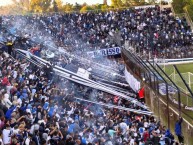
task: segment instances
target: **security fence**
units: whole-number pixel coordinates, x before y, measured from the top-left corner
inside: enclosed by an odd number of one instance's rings
[[[135,54],[132,49],[128,49],[130,48],[128,47],[122,49],[122,56],[125,62],[128,71],[136,78],[140,81],[142,85],[145,89],[145,95],[146,103],[158,118],[160,121],[164,123],[167,127],[173,131],[174,131],[175,122],[177,121],[179,117],[183,117],[184,118],[183,129],[183,133],[185,137],[186,144],[193,144],[193,140],[191,136],[193,135],[193,96],[192,92],[188,87],[186,83],[185,85],[189,93],[187,93],[181,90],[176,83],[172,81],[172,80],[162,69],[159,65],[154,62],[151,62],[151,63],[147,60],[144,61],[141,57]],[[172,66],[176,69],[176,74],[177,72],[180,76],[181,75],[176,66]]]

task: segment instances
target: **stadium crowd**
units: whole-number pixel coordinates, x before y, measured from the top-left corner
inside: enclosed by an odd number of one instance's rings
[[[141,109],[126,100],[120,98],[103,92],[76,84],[64,79],[53,76],[44,68],[41,69],[22,58],[18,57],[13,58],[1,53],[0,56],[0,76],[1,80],[0,89],[0,129],[0,143],[6,145],[22,144],[29,145],[35,144],[36,145],[65,145],[103,145],[168,144],[174,143],[174,137],[167,128],[163,126],[154,117],[111,108],[102,107],[98,105],[87,103],[79,100],[74,97],[92,100],[109,104],[113,104],[130,108]],[[149,50],[158,57],[173,58],[187,57],[192,56],[192,33],[185,19],[177,19],[172,15],[171,10],[167,9],[160,11],[160,8],[156,6],[155,8],[139,9],[132,9],[99,13],[93,13],[91,12],[83,14],[76,13],[70,14],[63,14],[24,16],[14,16],[4,17],[3,21],[3,25],[10,29],[11,33],[18,36],[28,38],[14,44],[16,48],[26,49],[33,48],[32,53],[40,56],[40,52],[46,49],[53,49],[50,45],[56,48],[60,47],[79,56],[86,56],[86,52],[103,48],[108,48],[118,46],[122,47],[127,40],[130,45],[135,47],[136,51],[148,57]],[[176,135],[181,137],[181,142],[183,141],[181,133],[181,120],[176,126]],[[1,32],[1,36],[5,38],[10,37],[6,30]],[[32,41],[38,42],[40,45],[32,43]],[[134,97],[140,100],[138,96]]]
[[[192,56],[192,38],[192,31],[185,18],[180,19],[173,16],[170,9],[166,9],[160,10],[159,5],[154,8],[138,9],[130,9],[96,13],[90,12],[82,14],[78,13],[62,14],[52,14],[50,15],[44,14],[29,16],[19,16],[5,17],[6,25],[17,28],[19,36],[21,33],[30,35],[30,37],[37,41],[45,42],[49,45],[48,41],[54,43],[58,47],[62,47],[68,51],[77,53],[79,55],[85,55],[88,50],[97,50],[103,48],[109,48],[117,46],[123,47],[125,41],[128,41],[131,46],[135,48],[137,52],[141,53],[141,56],[149,57],[149,51],[159,58],[180,58]],[[52,35],[52,38],[46,37]]]
[[[70,81],[53,76],[52,80],[48,80],[50,76],[49,72],[45,71],[45,68],[38,68],[24,59],[22,58],[14,59],[2,53],[0,55],[0,73],[1,78],[0,95],[1,99],[0,106],[0,126],[1,130],[0,139],[1,144],[8,145],[24,144],[29,145],[49,145],[92,145],[119,145],[152,144],[164,144],[173,142],[173,135],[152,116],[143,115],[117,109],[102,107],[101,106],[80,101],[73,97],[88,99],[109,104],[113,104],[137,109],[138,107],[125,100],[115,96],[70,82]]]

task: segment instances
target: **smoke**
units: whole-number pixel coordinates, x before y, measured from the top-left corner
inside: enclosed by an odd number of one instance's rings
[[[61,46],[66,52],[66,53],[62,55],[66,56],[69,60],[69,58],[76,60],[74,64],[79,67],[81,67],[85,69],[90,71],[93,75],[100,76],[104,79],[114,81],[123,82],[125,83],[123,74],[119,71],[120,67],[119,63],[113,59],[109,59],[106,57],[102,57],[99,59],[94,59],[87,55],[86,51],[97,50],[101,48],[100,44],[96,45],[92,45],[88,42],[84,40],[84,34],[80,37],[78,34],[74,33],[73,29],[68,30],[64,35],[65,39],[64,38],[64,43],[59,45],[57,42],[61,40],[55,36],[58,32],[59,33],[62,27],[61,22],[56,20],[57,21],[51,22],[55,19],[51,20],[51,18],[38,16],[34,16],[16,16],[9,20],[9,26],[10,30],[13,27],[17,30],[18,34],[23,35],[31,35],[30,38],[36,43],[41,43],[45,45],[47,49],[53,52],[58,52],[58,46]],[[53,28],[56,29],[56,32],[53,32]],[[70,22],[70,24],[72,23],[74,22]],[[73,63],[72,61],[69,62]]]
[[[64,42],[59,45],[64,48],[69,54],[68,57],[70,56],[74,56],[77,60],[82,62],[85,67],[85,69],[92,68],[93,71],[98,74],[101,74],[101,69],[107,73],[109,75],[111,75],[111,79],[115,80],[116,75],[113,75],[120,73],[117,71],[119,68],[119,63],[116,62],[118,61],[108,59],[107,57],[102,57],[99,59],[94,59],[87,55],[87,51],[102,49],[100,48],[100,44],[92,45],[87,41],[84,40],[84,32],[81,38],[76,34],[72,28],[71,30],[69,30],[65,31],[64,38],[65,36]],[[58,41],[61,41],[60,38],[56,38],[55,33],[54,35],[53,29],[57,31],[57,33],[56,34],[61,32],[62,27],[61,22],[56,20],[57,21],[52,22],[54,19],[53,20],[43,16],[43,19],[39,16],[14,16],[9,22],[11,27],[15,27],[13,28],[17,30],[23,35],[32,35],[30,36],[33,41],[37,43],[43,43],[46,47],[48,50],[57,52]],[[75,22],[71,19],[72,22],[67,23],[66,26],[69,25],[73,24],[73,26]]]
[[[39,44],[41,43],[45,45],[49,44],[51,46],[56,48],[55,42],[54,39],[49,32],[48,29],[45,28],[45,23],[43,21],[42,22],[38,16],[33,17],[31,16],[14,16],[14,17],[9,19],[8,24],[8,29],[11,30],[15,30],[17,31],[13,33],[17,36],[28,37],[34,42],[37,44]]]
[[[106,93],[103,92],[96,89],[95,89],[78,84],[71,81],[65,80],[67,79],[60,79],[62,78],[55,80],[54,81],[61,90],[65,90],[66,96],[71,96],[70,99],[72,99],[75,101],[72,101],[80,104],[83,105],[86,110],[90,110],[93,114],[98,115],[102,115],[106,109],[104,108],[100,105],[90,103],[74,99],[77,98],[84,99],[95,102],[99,102],[102,101],[102,98],[105,98]],[[57,76],[53,76],[56,78],[57,78]],[[72,97],[70,94],[73,94]],[[67,99],[69,99],[68,97]],[[76,98],[73,98],[74,97]]]

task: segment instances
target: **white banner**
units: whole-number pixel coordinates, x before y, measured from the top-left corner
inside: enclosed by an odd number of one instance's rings
[[[188,110],[193,111],[193,107],[191,107],[185,106],[185,109]]]
[[[114,47],[114,48],[100,49],[101,50],[91,51],[87,52],[87,55],[93,58],[98,58],[104,56],[116,55],[121,53],[121,48],[119,47]]]
[[[166,95],[166,84],[164,83],[160,83],[159,86],[159,93],[162,95]],[[168,94],[175,94],[177,91],[174,87],[170,86],[168,86]]]
[[[127,71],[126,66],[125,68],[125,77],[127,82],[130,86],[135,92],[138,92],[141,87],[140,81],[139,81],[132,75]]]

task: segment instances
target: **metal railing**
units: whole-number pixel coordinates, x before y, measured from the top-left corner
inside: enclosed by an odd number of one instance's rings
[[[166,81],[165,83],[162,78],[167,78],[163,75],[168,75],[160,72],[160,70],[153,66],[149,65],[148,66],[149,61],[146,62],[134,53],[130,51],[131,50],[125,48],[122,52],[123,59],[124,59],[128,68],[141,80],[145,79],[148,83],[152,89],[156,90],[157,87],[156,86],[159,81],[159,84],[164,83],[165,85]],[[184,99],[185,97],[189,99],[190,100],[188,101],[193,100],[193,98],[192,96],[187,94],[181,90],[179,88],[178,92],[179,90],[180,97],[184,106],[189,106],[193,107],[193,103],[189,102],[188,103],[187,105]],[[176,88],[174,86],[173,88],[173,83],[175,83],[176,82],[171,82],[171,79],[166,79],[167,83],[175,92]],[[180,104],[179,106],[179,102],[175,104],[170,100],[172,105],[176,107],[177,111],[181,106]],[[193,119],[193,116],[191,116],[184,110],[181,111],[188,117],[188,118]],[[177,96],[175,97],[169,93],[171,96],[171,98],[176,99],[177,102],[179,100]],[[157,78],[156,83],[154,78],[155,77]],[[163,96],[160,92],[157,93]],[[170,90],[165,90],[168,91],[172,91]],[[188,93],[191,94],[192,92]],[[159,74],[157,72],[158,70]],[[168,78],[170,77],[168,76],[167,76]],[[175,105],[178,104],[177,106]],[[176,86],[178,86],[177,84]],[[180,103],[181,105],[181,102]]]
[[[134,53],[132,52],[132,48],[131,50],[127,48],[123,48],[122,51],[122,56],[126,64],[127,70],[136,78],[141,81],[141,82],[145,88],[146,100],[147,98],[146,103],[154,113],[165,125],[169,128],[174,131],[175,125],[175,121],[177,121],[180,116],[184,118],[183,131],[186,141],[187,144],[192,144],[193,139],[192,138],[191,133],[193,133],[193,126],[192,122],[193,118],[193,109],[192,111],[189,109],[193,108],[193,97],[190,95],[188,95],[182,91],[180,89],[176,83],[171,80],[167,74],[165,74],[163,70],[159,70],[161,69],[161,67],[157,67],[153,64],[148,61],[146,62]],[[190,101],[186,102],[186,100],[187,99]]]

